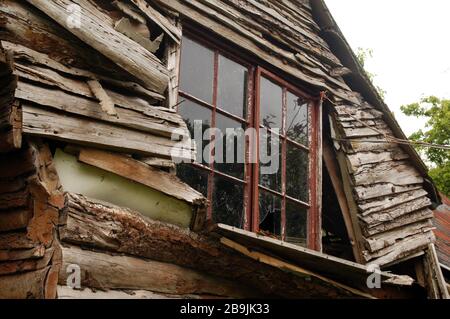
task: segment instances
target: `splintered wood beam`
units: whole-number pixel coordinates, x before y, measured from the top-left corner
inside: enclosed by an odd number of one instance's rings
[[[180,44],[182,35],[181,31],[175,26],[164,16],[155,9],[144,0],[131,0],[131,2],[145,14],[148,18],[159,26],[175,43]]]
[[[90,80],[86,82],[89,86],[91,90],[94,95],[100,102],[101,109],[106,113],[111,116],[117,116],[117,111],[116,111],[114,103],[111,98],[105,91],[99,81],[95,80]]]
[[[327,140],[323,140],[323,157],[325,164],[326,168],[328,172],[333,185],[333,188],[336,194],[346,227],[350,243],[351,243],[354,257],[357,262],[363,264],[364,262],[362,255],[362,250],[360,246],[360,240],[357,240],[356,235],[355,228],[360,226],[354,224],[355,219],[352,219],[351,214],[342,182],[342,176],[339,170],[338,164],[336,161],[336,157],[334,153],[332,148]]]
[[[164,93],[167,88],[169,80],[168,71],[157,57],[137,43],[121,33],[115,30],[109,21],[97,18],[105,16],[93,3],[87,0],[55,0],[51,1],[31,0],[26,0],[31,4],[46,14],[67,30],[84,42],[92,47],[110,59],[122,68],[143,82],[147,88],[154,90],[159,93]],[[79,16],[80,20],[79,26],[71,27],[68,23],[71,18],[71,13],[67,9],[70,5],[79,7],[81,11]]]
[[[126,178],[150,187],[168,195],[187,202],[190,204],[203,206],[206,205],[206,200],[203,195],[190,187],[174,175],[150,166],[126,156],[111,153],[93,149],[81,149],[78,157],[79,161],[102,169]]]

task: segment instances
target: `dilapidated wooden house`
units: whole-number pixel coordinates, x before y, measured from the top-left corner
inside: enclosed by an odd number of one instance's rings
[[[443,298],[449,297],[434,246],[432,207],[441,201],[422,161],[405,139],[400,127],[372,85],[322,0],[0,0],[0,298],[237,298],[260,297],[313,298]],[[268,162],[263,162],[262,142],[253,147],[249,133],[242,143],[233,143],[235,136],[211,134],[210,144],[193,143],[194,135],[216,128],[223,132],[230,128],[256,132],[256,140],[278,140],[276,147],[270,146],[271,161],[279,164],[274,172],[267,172]],[[220,153],[244,155],[244,161],[217,161]]]

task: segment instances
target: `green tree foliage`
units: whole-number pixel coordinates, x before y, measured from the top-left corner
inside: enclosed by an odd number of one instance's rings
[[[433,96],[421,99],[418,103],[407,105],[401,107],[402,112],[406,115],[426,119],[426,130],[418,130],[409,137],[411,140],[441,145],[450,145],[450,100],[443,100]],[[430,175],[435,182],[439,190],[450,197],[450,151],[445,149],[422,147],[424,146],[417,146],[418,151],[426,157],[427,161],[431,163]]]
[[[374,81],[377,75],[371,72],[366,69],[366,63],[368,59],[373,58],[373,49],[365,49],[361,47],[357,49],[356,55],[358,60],[360,64],[364,69],[369,79],[375,87],[379,94],[383,99],[384,100],[385,99],[386,91],[381,88],[381,87],[374,84]]]

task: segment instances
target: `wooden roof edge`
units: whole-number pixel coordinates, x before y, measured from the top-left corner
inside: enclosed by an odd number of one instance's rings
[[[314,17],[316,21],[322,29],[326,41],[330,46],[333,52],[341,61],[345,67],[349,68],[352,72],[344,77],[346,81],[352,89],[362,94],[367,101],[383,112],[385,120],[394,133],[395,137],[402,139],[407,139],[399,124],[367,75],[364,69],[360,64],[354,52],[333,17],[324,0],[310,0]],[[402,145],[401,147],[406,151],[414,165],[425,179],[432,185],[433,190],[428,190],[434,202],[440,203],[440,198],[435,186],[428,173],[428,169],[416,150],[410,145]]]

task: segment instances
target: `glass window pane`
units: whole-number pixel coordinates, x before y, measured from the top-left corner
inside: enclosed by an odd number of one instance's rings
[[[246,107],[247,93],[248,69],[239,64],[220,55],[219,60],[218,85],[218,107],[233,114],[242,118],[245,118],[246,112],[245,105]]]
[[[244,186],[228,180],[217,175],[214,179],[213,209],[213,218],[215,222],[234,226],[242,229],[244,225]]]
[[[287,195],[294,198],[309,203],[309,164],[308,153],[302,149],[297,147],[290,143],[287,143],[286,170],[286,189]]]
[[[278,136],[263,129],[260,132],[260,138],[259,159],[260,163],[259,168],[259,184],[277,192],[282,192],[282,169],[281,146],[281,141]]]
[[[192,95],[212,105],[213,91],[214,67],[214,52],[187,38],[183,38],[182,47],[180,81],[180,88],[182,91]]]
[[[177,167],[177,176],[193,188],[201,193],[207,198],[208,180],[208,173],[204,170],[199,169],[190,164],[178,164]]]
[[[282,111],[283,91],[281,87],[275,84],[262,76],[261,80],[260,95],[261,95],[260,110],[260,123],[265,126],[274,129],[282,129]]]
[[[296,203],[287,200],[286,207],[286,241],[303,246],[306,246],[307,234],[307,210]]]
[[[308,145],[308,106],[309,102],[304,99],[293,94],[288,91],[287,98],[287,118],[286,127],[287,137],[293,140],[298,143],[305,145]]]
[[[281,197],[276,196],[270,193],[260,190],[259,199],[259,210],[260,230],[268,232],[277,236],[281,236],[281,221],[282,201]]]
[[[222,137],[216,136],[215,155],[215,160],[214,167],[219,171],[243,180],[245,172],[245,126],[241,123],[220,114],[216,112],[216,126],[219,130]]]
[[[189,100],[185,100],[185,102],[180,105],[178,114],[179,113],[186,123],[191,134],[191,138],[195,140],[197,148],[197,153],[196,162],[204,164],[209,166],[209,153],[205,158],[203,150],[206,146],[210,144],[210,137],[205,135],[205,131],[211,127],[212,111]],[[202,122],[195,122],[200,121]]]

